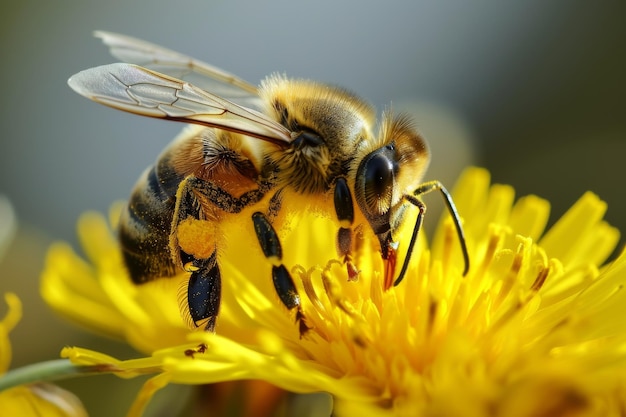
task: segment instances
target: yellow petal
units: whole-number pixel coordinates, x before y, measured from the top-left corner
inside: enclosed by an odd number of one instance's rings
[[[468,274],[462,277],[463,264],[457,234],[448,214],[444,215],[431,243],[421,234],[403,283],[386,291],[382,287],[383,264],[376,239],[367,238],[353,254],[361,272],[357,280],[347,280],[346,267],[336,260],[335,241],[338,227],[333,220],[313,213],[294,214],[290,227],[280,231],[284,262],[291,271],[301,299],[300,313],[285,309],[272,286],[271,267],[259,249],[251,222],[233,216],[224,227],[225,244],[219,260],[223,278],[222,305],[216,334],[187,331],[177,308],[181,285],[184,293],[186,274],[137,286],[130,282],[111,231],[101,217],[90,215],[81,220],[81,234],[91,265],[86,264],[66,248],[52,250],[43,283],[56,308],[94,328],[111,332],[149,355],[137,359],[120,360],[79,348],[66,348],[62,354],[78,364],[100,365],[103,372],[112,372],[122,377],[155,374],[145,385],[130,413],[139,415],[151,397],[166,383],[197,384],[256,378],[297,393],[328,391],[335,397],[335,415],[503,415],[612,415],[623,411],[626,382],[626,319],[625,291],[626,255],[607,266],[601,266],[618,241],[619,233],[602,220],[606,205],[591,193],[585,194],[542,238],[549,214],[549,203],[534,195],[516,200],[513,188],[505,185],[490,185],[487,170],[469,169],[452,192],[464,225],[471,264]],[[417,210],[408,208],[406,224],[393,236],[403,243],[409,240]],[[82,302],[94,303],[115,318],[109,330]],[[75,294],[80,303],[68,303]]]
[[[5,416],[34,417],[87,417],[87,413],[79,400],[75,395],[52,384],[36,384],[28,386],[21,386],[0,392],[0,415]]]
[[[43,299],[58,313],[76,323],[103,335],[119,338],[124,336],[124,318],[120,311],[115,308],[102,289],[94,275],[96,272],[91,269],[65,244],[57,244],[50,248],[47,258],[40,289]]]
[[[0,374],[5,373],[9,368],[11,360],[11,346],[9,338],[9,334],[21,319],[22,315],[22,307],[21,302],[15,294],[11,293],[5,293],[5,300],[8,306],[8,311],[4,318],[0,322]]]
[[[605,261],[612,251],[619,238],[619,232],[601,221],[606,209],[606,203],[602,201],[594,194],[588,192],[583,195],[566,214],[562,216],[540,241],[540,245],[552,256],[559,259],[563,263],[573,267],[588,262],[597,265]]]

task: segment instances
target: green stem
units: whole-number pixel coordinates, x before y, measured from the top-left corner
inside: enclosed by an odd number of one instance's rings
[[[32,383],[53,381],[96,373],[102,370],[102,366],[78,366],[73,364],[67,359],[54,360],[27,365],[23,367],[11,370],[0,377],[0,391],[17,386]]]

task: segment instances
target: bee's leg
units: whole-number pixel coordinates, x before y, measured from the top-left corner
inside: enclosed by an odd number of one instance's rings
[[[194,185],[188,178],[182,181],[178,189],[170,236],[170,252],[175,262],[191,273],[187,286],[186,297],[182,293],[179,302],[189,327],[197,327],[204,326],[207,331],[214,331],[217,316],[219,312],[221,293],[221,275],[216,259],[215,226],[217,208],[204,207],[194,189]]]
[[[256,234],[265,256],[273,263],[273,270],[272,272],[274,285],[281,301],[289,310],[300,306],[300,299],[290,274],[286,268],[282,263],[282,249],[278,235],[272,225],[278,214],[282,205],[282,193],[279,189],[272,197],[269,202],[267,216],[260,212],[254,213],[252,218]]]
[[[455,226],[459,240],[464,261],[464,269],[462,275],[464,276],[468,273],[470,265],[469,253],[467,247],[463,229],[461,224],[460,217],[451,196],[445,187],[438,181],[430,181],[419,186],[413,193],[413,195],[405,195],[404,198],[419,209],[418,215],[408,247],[406,256],[401,270],[393,285],[396,286],[402,281],[408,268],[411,255],[419,233],[426,208],[425,204],[419,199],[420,195],[428,193],[432,191],[440,191]]]
[[[343,257],[343,261],[346,266],[349,280],[357,280],[359,271],[353,262],[351,253],[352,245],[352,239],[353,235],[352,226],[354,219],[354,207],[351,194],[345,178],[341,177],[335,182],[334,197],[334,201],[335,209],[340,225],[337,236],[337,249],[339,256]]]
[[[289,272],[282,262],[282,249],[279,238],[275,230],[266,215],[260,212],[255,212],[252,216],[252,218],[258,240],[265,256],[272,264],[272,273],[274,285],[281,301],[290,310],[300,305],[300,299],[297,290]]]
[[[265,256],[272,264],[272,276],[275,289],[282,303],[290,310],[297,308],[296,320],[299,324],[300,328],[300,334],[302,335],[309,329],[304,322],[304,317],[300,307],[300,297],[298,293],[294,282],[289,272],[282,262],[282,249],[278,235],[265,214],[260,212],[255,212],[252,216],[252,218],[258,240]],[[272,202],[270,202],[270,214],[272,214]],[[274,203],[280,205],[279,198]]]
[[[187,300],[189,312],[191,319],[196,327],[200,325],[204,324],[207,331],[214,332],[217,316],[219,312],[221,297],[221,274],[216,259],[216,254],[214,251],[209,259],[196,260],[192,269],[193,271],[189,280],[187,290]]]
[[[211,182],[191,176],[182,181],[178,189],[170,236],[170,251],[175,261],[191,274],[188,284],[186,297],[181,297],[181,309],[186,312],[187,321],[191,328],[204,325],[206,330],[214,331],[216,319],[219,312],[221,289],[221,274],[217,260],[216,229],[221,212],[238,213],[246,206],[260,201],[270,185],[261,183],[258,188],[242,194],[238,199]]]
[[[270,223],[273,223],[277,216],[281,208],[282,204],[282,189],[279,189],[271,198],[269,202],[268,210],[267,215],[267,219]]]
[[[209,259],[216,250],[216,227],[223,213],[238,213],[244,208],[261,200],[269,187],[267,184],[260,184],[259,188],[251,190],[238,197],[234,197],[212,182],[190,176],[181,181],[176,196],[176,203],[170,233],[169,248],[175,262],[185,269],[187,264],[194,260]]]

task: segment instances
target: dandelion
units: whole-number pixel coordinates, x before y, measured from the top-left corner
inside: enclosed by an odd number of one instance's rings
[[[607,205],[588,192],[545,234],[550,204],[534,195],[515,200],[512,187],[489,184],[489,174],[482,169],[470,169],[463,175],[453,195],[463,220],[471,261],[469,273],[463,277],[464,263],[450,216],[444,217],[429,244],[422,233],[403,283],[385,292],[382,281],[383,266],[376,247],[365,245],[353,256],[361,272],[357,281],[346,279],[345,269],[335,261],[334,226],[330,220],[305,212],[285,234],[283,262],[292,268],[308,330],[301,334],[295,315],[283,307],[271,284],[271,267],[250,238],[255,232],[239,224],[232,224],[220,262],[223,277],[222,306],[215,334],[187,329],[178,309],[178,292],[188,275],[133,286],[123,266],[119,248],[108,223],[99,214],[86,214],[79,223],[79,233],[87,261],[80,258],[68,245],[60,243],[51,248],[42,280],[42,295],[57,312],[94,331],[124,340],[146,356],[125,361],[78,347],[64,348],[62,355],[78,365],[100,365],[122,377],[151,374],[128,414],[138,417],[152,396],[167,384],[201,384],[237,380],[262,380],[294,393],[329,392],[335,401],[333,415],[404,416],[597,416],[624,415],[626,408],[626,301],[622,286],[626,275],[626,256],[620,256],[612,263],[603,265],[618,243],[619,233],[602,220]],[[114,208],[109,223],[115,226],[118,209]],[[412,230],[401,230],[408,241]]]
[[[0,415],[5,416],[36,417],[40,416],[55,417],[87,417],[87,414],[78,398],[71,393],[49,383],[19,385],[0,392]],[[0,376],[8,371],[11,359],[11,346],[9,338],[10,333],[20,320],[22,315],[22,306],[18,297],[12,293],[8,293],[3,296],[8,307],[8,312],[0,322]],[[9,374],[5,379],[20,379],[16,374]]]
[[[19,384],[25,374],[19,371],[15,372],[9,371],[12,357],[12,347],[9,336],[22,318],[22,304],[16,293],[4,293],[4,300],[8,308],[7,312],[0,320],[0,415],[5,416],[36,417],[40,416],[55,417],[86,417],[87,415],[80,401],[72,394],[54,385],[46,383],[32,384]],[[17,222],[14,210],[9,200],[0,194],[0,257],[1,259],[12,240],[17,228]],[[48,364],[47,371],[53,370],[53,374],[58,374],[59,368],[52,364]]]

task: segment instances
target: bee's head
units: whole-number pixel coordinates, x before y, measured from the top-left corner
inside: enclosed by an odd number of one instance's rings
[[[334,178],[347,172],[347,161],[354,157],[354,152],[363,138],[371,136],[370,128],[374,120],[374,110],[365,102],[353,94],[343,89],[328,85],[304,80],[292,80],[276,74],[267,78],[261,85],[260,95],[266,104],[265,112],[291,131],[293,140],[290,146],[278,149],[270,154],[270,159],[276,166],[279,178],[299,192],[308,193],[319,193],[328,190]]]
[[[376,142],[363,147],[358,153],[363,156],[354,159],[354,196],[360,209],[370,224],[373,230],[380,238],[402,220],[403,195],[412,195],[420,184],[429,162],[429,153],[427,145],[423,138],[414,128],[409,118],[404,116],[394,117],[387,112],[383,118],[378,138]]]

